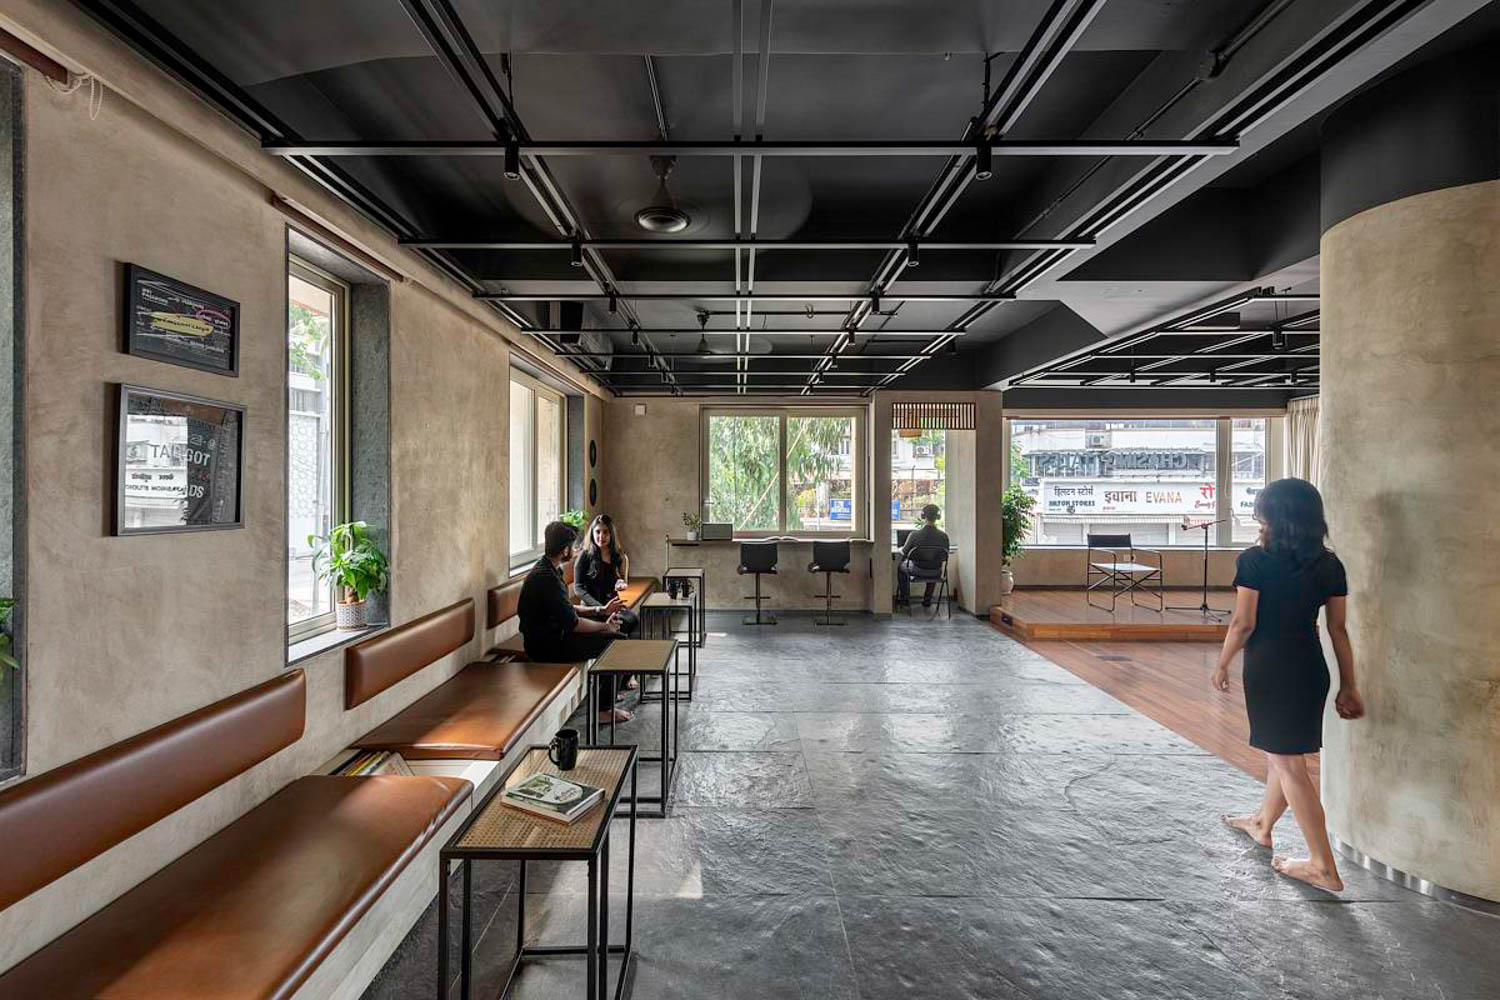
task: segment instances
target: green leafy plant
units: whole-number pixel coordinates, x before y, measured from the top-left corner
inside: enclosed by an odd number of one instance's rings
[[[682,512],[682,522],[689,531],[698,531],[701,525],[701,516],[690,512]]]
[[[14,608],[14,600],[10,598],[0,598],[0,666],[19,669],[19,662],[13,657],[13,641],[10,629],[10,621]]]
[[[1035,498],[1023,491],[1020,487],[1013,485],[1003,493],[1001,503],[1003,540],[1002,559],[1004,564],[1009,565],[1024,549],[1024,537],[1031,527],[1031,512],[1036,502]]]
[[[318,547],[313,560],[313,569],[320,579],[331,581],[346,594],[352,592],[356,601],[364,601],[370,592],[385,593],[389,584],[389,565],[385,555],[371,537],[371,527],[363,520],[334,526],[326,537],[310,535],[307,544]]]
[[[582,530],[585,526],[587,519],[585,512],[580,509],[570,509],[561,514],[559,520],[577,529]]]

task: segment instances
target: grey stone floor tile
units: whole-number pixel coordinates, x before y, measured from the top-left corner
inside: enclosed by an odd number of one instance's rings
[[[742,810],[785,808],[812,808],[813,802],[805,765],[800,752],[694,752],[682,754],[674,801],[681,806],[701,806]]]

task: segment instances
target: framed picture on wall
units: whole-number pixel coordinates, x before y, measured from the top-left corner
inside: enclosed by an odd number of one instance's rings
[[[242,406],[123,384],[118,390],[116,500],[115,535],[128,535],[243,527],[242,494],[245,412]]]
[[[239,364],[239,303],[134,264],[125,264],[126,293],[125,350],[132,355],[236,377]]]

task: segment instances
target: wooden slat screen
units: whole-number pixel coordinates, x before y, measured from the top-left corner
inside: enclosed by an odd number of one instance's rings
[[[975,430],[975,404],[971,402],[893,402],[892,427],[896,430]]]

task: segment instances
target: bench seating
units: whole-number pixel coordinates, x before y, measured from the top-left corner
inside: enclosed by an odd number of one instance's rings
[[[565,719],[572,706],[563,695],[579,687],[579,671],[571,664],[498,663],[484,660],[468,664],[461,671],[355,742],[356,748],[395,751],[409,760],[473,760],[500,761],[541,720],[559,712]],[[356,644],[346,651],[346,700],[364,701],[472,640],[475,628],[474,602],[469,599]]]
[[[414,859],[460,820],[471,786],[457,779],[425,776],[338,777],[321,775],[301,778],[0,976],[0,997],[159,998],[341,997],[366,985],[348,971],[369,966],[371,930],[365,915],[387,903],[397,883],[430,899],[436,872]],[[302,737],[307,693],[302,671],[295,671],[0,792],[0,841],[6,844],[7,864],[0,867],[0,908],[8,906],[90,860]]]

